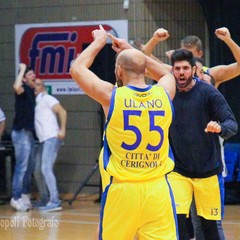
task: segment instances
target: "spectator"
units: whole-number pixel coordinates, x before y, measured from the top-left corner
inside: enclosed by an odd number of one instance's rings
[[[56,178],[53,171],[54,164],[55,164],[58,152],[65,136],[66,130],[66,126],[67,114],[65,110],[56,98],[48,94],[45,89],[43,81],[40,79],[36,79],[35,82],[36,108],[35,106],[35,124],[36,134],[39,140],[39,144],[38,155],[36,158],[35,178],[40,192],[40,199],[43,203],[49,199],[49,200],[45,206],[40,206],[38,210],[47,212],[60,210],[62,209],[57,186]],[[48,198],[47,189],[49,193],[49,197]]]
[[[198,215],[200,216],[202,229],[206,240],[219,240],[219,233],[217,227],[216,221],[221,219],[224,207],[221,189],[223,185],[221,152],[219,136],[226,139],[237,133],[238,127],[235,119],[230,108],[220,92],[210,85],[193,77],[196,69],[195,60],[191,51],[180,49],[174,51],[171,57],[173,67],[172,71],[176,80],[177,90],[173,103],[175,113],[175,117],[170,129],[170,141],[175,160],[175,164],[174,171],[169,174],[169,180],[172,187],[177,209],[178,221],[180,240],[184,240],[188,238],[188,233],[186,227],[186,216],[188,215],[193,195],[195,200]]]
[[[35,137],[34,128],[34,111],[35,103],[34,88],[35,74],[33,70],[25,65],[26,64],[20,63],[20,70],[16,79],[13,87],[15,92],[15,116],[11,135],[15,153],[15,165],[12,184],[12,197],[10,203],[12,207],[18,211],[26,211],[32,208],[30,200],[30,192],[32,180],[32,174],[34,170],[34,141],[35,143],[34,135]]]

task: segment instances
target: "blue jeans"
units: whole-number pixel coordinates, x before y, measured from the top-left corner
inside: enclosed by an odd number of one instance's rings
[[[39,144],[36,148],[35,155],[35,167],[34,176],[36,183],[37,186],[39,191],[40,199],[41,203],[45,205],[49,200],[49,194],[47,186],[43,175],[41,170],[42,160],[42,156],[43,144]]]
[[[32,132],[23,129],[19,131],[13,130],[11,134],[12,140],[14,146],[15,156],[15,167],[13,176],[12,187],[12,197],[16,200],[20,198],[21,198],[21,194],[29,194],[30,192],[31,187],[32,183],[32,172],[33,174],[35,164],[34,159],[34,153],[35,149],[34,141],[34,137]]]
[[[53,170],[54,164],[56,160],[58,152],[63,141],[55,137],[53,138],[47,139],[47,140],[39,144],[36,156],[36,161],[37,159],[36,166],[34,175],[40,194],[40,200],[45,202],[48,198],[52,202],[56,203],[60,202],[58,190],[55,176]]]

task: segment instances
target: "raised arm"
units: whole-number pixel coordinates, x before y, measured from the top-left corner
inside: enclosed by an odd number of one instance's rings
[[[160,59],[156,58],[153,54],[153,51],[154,49],[159,43],[160,42],[164,41],[169,38],[169,34],[168,31],[163,28],[158,28],[154,33],[151,39],[143,46],[142,50],[146,55],[151,57],[156,60],[162,63],[163,63]],[[171,70],[171,65],[165,64],[168,69]]]
[[[22,63],[20,63],[19,66],[19,72],[14,83],[13,87],[16,93],[17,94],[19,95],[20,94],[24,91],[23,86],[22,88],[23,80],[24,73],[26,69],[26,64]]]
[[[230,49],[235,58],[236,62],[228,65],[220,65],[213,67],[209,69],[210,74],[214,77],[215,81],[216,81],[215,86],[216,87],[223,82],[227,81],[233,78],[234,78],[240,74],[240,48],[233,40],[228,29],[224,27],[216,29],[215,33],[217,37],[221,40],[225,42],[225,43]]]
[[[117,54],[126,49],[131,49],[134,47],[128,43],[125,39],[121,39],[116,37],[109,33],[108,34],[108,35],[112,42],[112,48]]]
[[[102,106],[109,105],[112,92],[114,85],[108,82],[102,80],[96,75],[91,71],[89,69],[95,58],[100,51],[106,43],[107,36],[106,32],[101,25],[100,28],[92,32],[92,34],[94,41],[81,53],[79,55],[71,66],[70,73],[73,78],[78,84],[84,92],[92,98],[99,102]]]
[[[157,81],[158,81],[158,85],[163,87],[168,93],[171,99],[173,99],[175,95],[176,87],[175,80],[173,76],[165,65],[157,61],[146,55],[147,63],[146,65],[147,75],[151,78]],[[112,41],[113,47],[114,50],[118,53],[126,49],[133,48],[130,44],[128,44],[126,40],[117,38],[114,36],[110,34],[108,34]]]
[[[157,85],[162,86],[169,95],[171,99],[173,99],[175,95],[176,89],[176,82],[174,77],[165,64],[159,63],[161,62],[156,61],[150,57],[146,56],[147,60],[147,66],[146,66],[148,74],[150,75],[150,77],[158,82]]]
[[[144,45],[142,50],[146,55],[150,56],[153,52],[154,48],[159,44],[159,42],[166,40],[168,37],[169,39],[169,35],[168,31],[163,28],[160,28],[156,30],[153,35],[151,39]]]

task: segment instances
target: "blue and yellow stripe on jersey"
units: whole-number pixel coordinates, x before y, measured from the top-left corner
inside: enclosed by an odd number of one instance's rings
[[[168,137],[169,127],[172,121],[173,110],[171,101],[168,95],[162,87],[156,85],[152,86],[150,85],[143,89],[131,86],[126,86],[114,89],[111,100],[109,112],[105,126],[104,147],[103,161],[105,170],[114,178],[120,181],[144,181],[161,177],[172,170],[174,166],[174,162],[170,148]]]
[[[209,73],[209,67],[203,66],[202,68],[204,73],[210,74]]]

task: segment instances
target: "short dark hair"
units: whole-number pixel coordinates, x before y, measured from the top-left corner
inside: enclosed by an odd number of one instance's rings
[[[23,76],[25,77],[25,76],[29,71],[33,71],[33,69],[29,66],[27,66]]]
[[[184,49],[179,49],[175,50],[171,56],[172,67],[175,63],[175,62],[180,61],[185,61],[189,62],[189,63],[192,67],[196,65],[195,58],[193,56],[192,52],[188,50]]]
[[[186,37],[182,39],[181,44],[183,46],[189,49],[190,48],[196,47],[198,51],[202,51],[202,42],[199,37],[198,37],[194,35],[190,35],[186,36]]]

